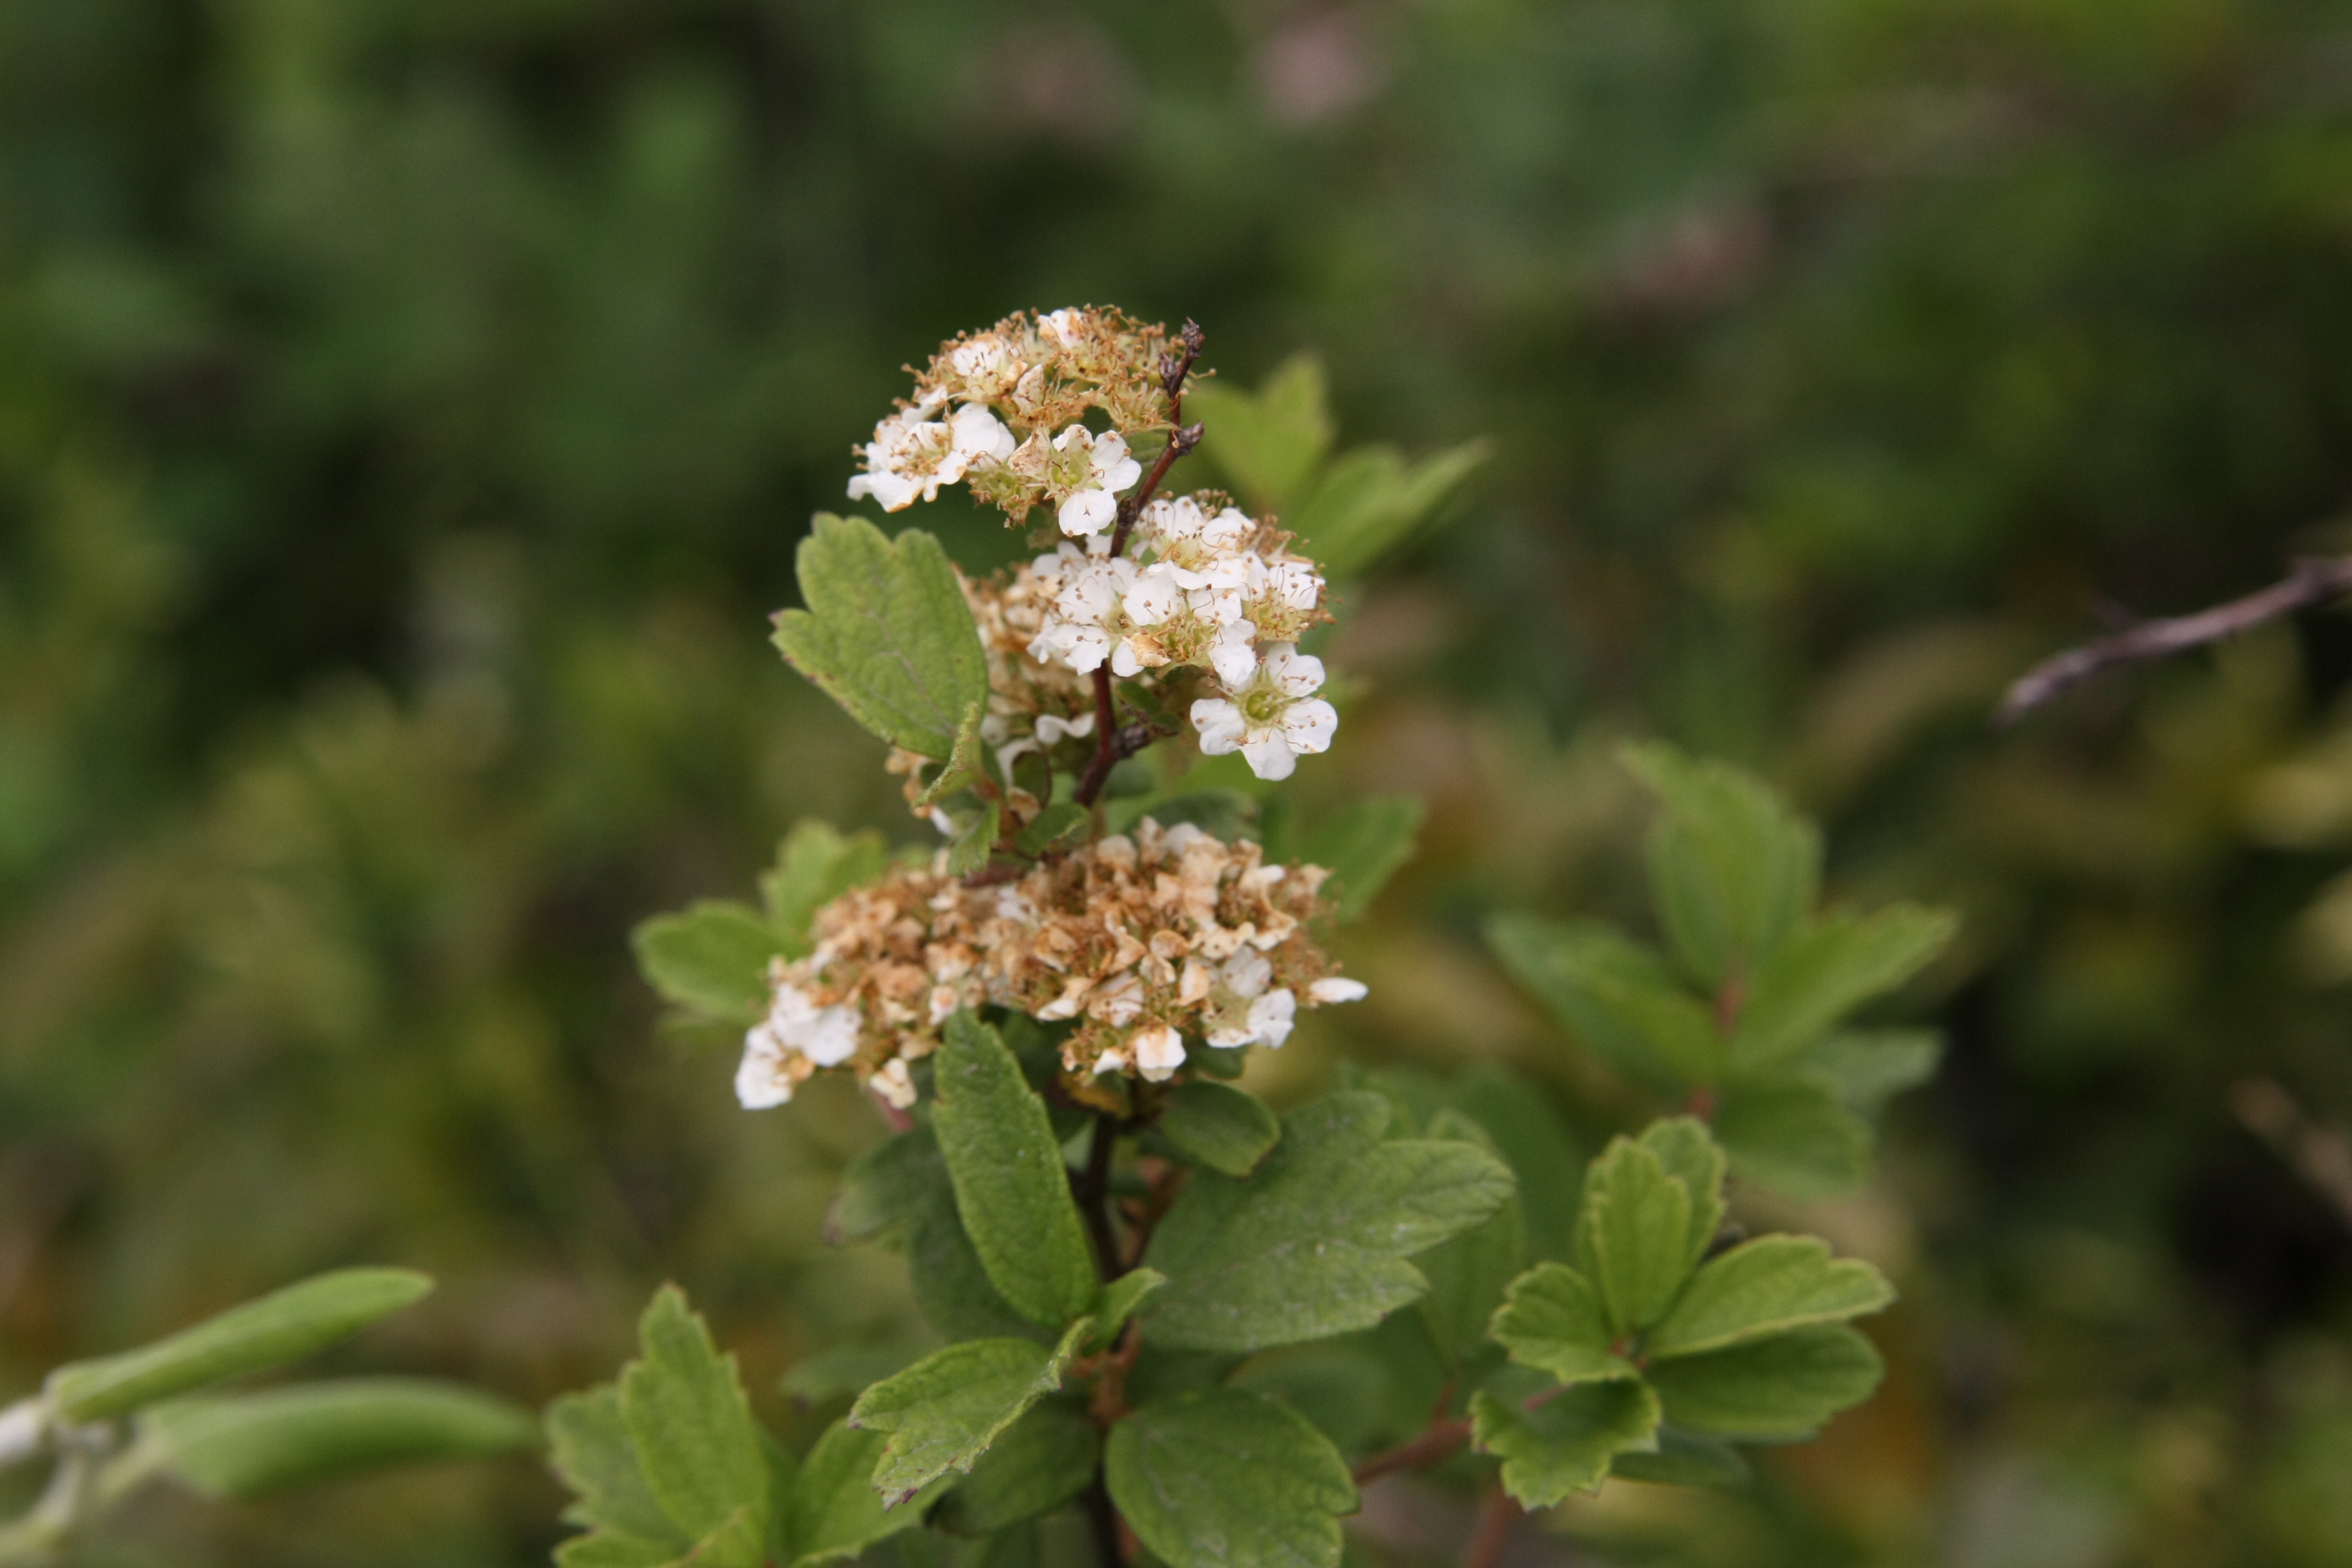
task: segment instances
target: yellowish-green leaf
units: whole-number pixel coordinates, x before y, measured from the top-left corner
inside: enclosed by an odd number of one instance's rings
[[[720,1355],[703,1323],[674,1285],[657,1291],[639,1321],[641,1358],[625,1368],[620,1380],[619,1405],[648,1488],[665,1514],[682,1533],[698,1542],[727,1528],[739,1509],[750,1508],[763,1533],[769,1510],[767,1462],[730,1355]]]
[[[788,944],[766,918],[748,906],[729,901],[705,900],[681,913],[655,916],[637,924],[630,938],[642,973],[665,1000],[706,1014],[738,1021],[751,1019],[765,1010],[770,994],[765,973],[772,959],[786,952]]]
[[[1620,1455],[1654,1450],[1660,1415],[1659,1402],[1647,1387],[1636,1381],[1601,1383],[1573,1387],[1529,1410],[1483,1391],[1474,1394],[1470,1405],[1475,1447],[1503,1459],[1501,1479],[1506,1491],[1525,1508],[1557,1506],[1576,1491],[1596,1491]]]
[[[1599,1292],[1584,1276],[1560,1263],[1540,1263],[1510,1284],[1504,1304],[1493,1316],[1490,1332],[1516,1363],[1549,1373],[1564,1384],[1637,1378],[1639,1370],[1613,1350],[1619,1335],[1612,1328]]]
[[[1883,1375],[1884,1363],[1869,1340],[1844,1325],[1823,1325],[1738,1344],[1724,1350],[1654,1363],[1644,1375],[1662,1400],[1667,1419],[1697,1431],[1758,1438],[1793,1438],[1812,1433],[1835,1414],[1869,1397]]]
[[[1670,1313],[1644,1340],[1645,1352],[1654,1360],[1699,1353],[1814,1324],[1841,1321],[1882,1310],[1895,1300],[1895,1289],[1875,1268],[1862,1260],[1832,1258],[1828,1243],[1811,1237],[1769,1236],[1746,1242],[1702,1266],[1685,1288]]]
[[[243,1395],[194,1397],[151,1406],[140,1418],[141,1439],[174,1476],[210,1497],[241,1500],[358,1472],[415,1463],[497,1455],[536,1445],[537,1432],[530,1415],[505,1401],[457,1384],[421,1379],[355,1378],[306,1384]]]

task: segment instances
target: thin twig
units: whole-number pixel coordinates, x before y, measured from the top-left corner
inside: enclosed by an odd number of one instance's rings
[[[1169,402],[1170,439],[1143,484],[1119,505],[1110,553],[1120,556],[1137,519],[1171,464],[1197,446],[1204,430],[1200,423],[1185,427],[1181,421],[1183,384],[1205,343],[1205,334],[1196,322],[1188,319],[1178,332],[1181,353],[1163,353],[1160,363],[1162,390]]]
[[[2144,622],[2122,632],[2056,655],[2034,667],[2009,688],[1995,713],[1995,727],[2006,727],[2079,683],[2114,666],[2154,660],[2232,637],[2271,621],[2352,593],[2352,556],[2297,562],[2284,580],[2243,597],[2189,615]]]
[[[2232,1085],[2228,1092],[2229,1102],[2242,1124],[2273,1149],[2330,1206],[2347,1227],[2352,1227],[2352,1143],[2342,1133],[2314,1124],[2285,1089],[2273,1079],[2250,1077]]]
[[[1367,1458],[1353,1468],[1353,1479],[1359,1486],[1395,1471],[1428,1468],[1447,1459],[1472,1436],[1472,1422],[1465,1417],[1435,1422],[1411,1440]]]
[[[1474,1531],[1465,1547],[1461,1568],[1493,1568],[1504,1551],[1522,1510],[1498,1485],[1484,1496]]]
[[[1087,1168],[1078,1184],[1078,1203],[1097,1251],[1098,1274],[1107,1282],[1128,1272],[1109,1215],[1108,1198],[1111,1164],[1120,1120],[1114,1112],[1098,1110],[1096,1114]]]
[[[1100,1568],[1125,1568],[1127,1558],[1122,1539],[1122,1524],[1113,1505],[1103,1479],[1098,1476],[1084,1495],[1084,1505],[1094,1539]]]

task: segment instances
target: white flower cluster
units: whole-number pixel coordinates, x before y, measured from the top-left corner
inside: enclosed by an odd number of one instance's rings
[[[1315,696],[1326,679],[1320,660],[1297,652],[1294,639],[1322,616],[1324,580],[1310,562],[1286,550],[1283,537],[1231,506],[1212,511],[1192,496],[1154,500],[1137,520],[1133,556],[1109,556],[1106,541],[1083,551],[1070,543],[1032,563],[1031,575],[1053,604],[1027,650],[1032,658],[1088,674],[1106,662],[1121,679],[1172,666],[1204,666],[1213,673],[1224,694],[1194,701],[1190,715],[1207,755],[1241,752],[1257,777],[1275,781],[1290,776],[1297,756],[1328,750],[1339,721],[1330,702]]]

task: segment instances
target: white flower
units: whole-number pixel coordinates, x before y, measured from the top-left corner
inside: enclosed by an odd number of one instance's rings
[[[1293,644],[1276,644],[1267,647],[1264,660],[1243,682],[1226,678],[1231,699],[1200,699],[1189,710],[1204,755],[1223,755],[1240,750],[1256,777],[1269,781],[1287,778],[1294,770],[1296,755],[1327,751],[1337,726],[1337,713],[1328,702],[1310,696],[1324,681],[1320,659],[1297,654]]]
[[[933,500],[940,484],[960,481],[971,458],[958,450],[948,425],[927,417],[938,405],[928,400],[885,417],[877,426],[874,439],[862,448],[867,471],[851,478],[846,491],[852,500],[872,497],[888,512],[902,510],[918,499]]]
[[[1247,1026],[1256,1042],[1275,1050],[1282,1047],[1292,1031],[1297,1006],[1296,999],[1288,989],[1278,989],[1259,997],[1251,1004],[1247,1016]]]
[[[1117,514],[1116,494],[1133,485],[1141,477],[1140,464],[1129,455],[1124,439],[1115,430],[1097,437],[1084,426],[1073,425],[1054,439],[1053,446],[1058,452],[1082,451],[1087,454],[1087,478],[1064,500],[1056,516],[1063,533],[1076,537],[1098,533],[1114,521]]]
[[[818,1007],[805,993],[790,984],[778,984],[767,1017],[747,1033],[745,1053],[735,1079],[739,1100],[748,1109],[763,1109],[784,1103],[791,1099],[794,1079],[790,1058],[800,1056],[815,1067],[835,1067],[856,1054],[861,1023],[856,1009],[840,1005]]]
[[[975,404],[960,407],[948,423],[951,435],[952,452],[962,458],[965,465],[983,458],[1001,460],[1009,458],[1017,447],[1012,431],[985,406]]]
[[[912,1106],[916,1098],[916,1090],[905,1061],[894,1057],[866,1081],[866,1087],[895,1109],[905,1110]]]
[[[1247,514],[1234,507],[1226,507],[1213,518],[1205,521],[1200,531],[1202,542],[1214,550],[1224,551],[1236,550],[1255,530],[1256,524]]]
[[[1139,1031],[1129,1041],[1137,1068],[1147,1081],[1159,1082],[1167,1080],[1187,1058],[1180,1033],[1171,1026],[1160,1025]]]
[[[1368,988],[1361,981],[1338,976],[1330,976],[1315,981],[1308,986],[1308,999],[1317,1005],[1349,1003],[1360,1000],[1368,995]]]
[[[1231,689],[1245,685],[1256,669],[1257,656],[1253,644],[1255,626],[1247,620],[1237,620],[1224,626],[1210,653],[1210,662],[1218,678]]]
[[[740,1103],[747,1110],[771,1109],[791,1101],[795,1085],[785,1070],[787,1050],[764,1021],[747,1033],[745,1051],[734,1080]]]
[[[1041,715],[1036,722],[1034,733],[1038,743],[1051,746],[1065,738],[1086,738],[1093,733],[1097,715],[1092,710],[1066,720],[1053,714]]]
[[[1178,581],[1178,569],[1163,563],[1146,567],[1122,597],[1122,605],[1129,618],[1139,626],[1150,626],[1169,619],[1187,606],[1186,587]]]

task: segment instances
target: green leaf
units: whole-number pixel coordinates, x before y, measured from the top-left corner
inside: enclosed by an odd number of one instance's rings
[[[963,875],[984,868],[1001,835],[1002,807],[999,800],[991,799],[952,819],[955,830],[949,843],[947,870],[952,875]]]
[[[623,1417],[617,1384],[605,1384],[556,1400],[546,1412],[545,1422],[552,1468],[578,1499],[564,1513],[565,1521],[614,1532],[639,1542],[667,1545],[673,1557],[692,1544],[691,1537],[677,1529],[655,1499]]]
[[[800,1568],[856,1555],[873,1543],[920,1524],[924,1507],[948,1483],[939,1483],[897,1508],[887,1509],[871,1483],[887,1440],[881,1432],[852,1430],[839,1420],[827,1427],[802,1462],[786,1504],[788,1539],[794,1553],[791,1568]]]
[[[152,1405],[140,1418],[140,1436],[173,1474],[209,1497],[241,1500],[356,1471],[411,1463],[500,1454],[536,1444],[536,1426],[527,1413],[499,1398],[452,1384],[419,1379],[361,1378],[307,1384],[246,1395],[197,1397]]]
[[[62,1366],[50,1373],[45,1388],[54,1411],[68,1422],[108,1420],[173,1395],[298,1360],[424,1297],[433,1287],[430,1278],[412,1271],[388,1268],[350,1268],[320,1275],[234,1308],[136,1351]]]
[[[1150,1258],[1171,1281],[1146,1309],[1151,1340],[1170,1349],[1250,1351],[1367,1327],[1424,1292],[1426,1280],[1405,1258],[1473,1228],[1492,1215],[1513,1193],[1509,1168],[1483,1150],[1457,1142],[1382,1139],[1391,1110],[1378,1095],[1350,1091],[1328,1097],[1285,1117],[1281,1142],[1250,1178],[1198,1170],[1152,1238]]]
[[[1863,1115],[1874,1114],[1890,1096],[1925,1083],[1934,1074],[1944,1047],[1941,1037],[1932,1030],[1841,1030],[1828,1035],[1800,1054],[1790,1065],[1834,1086],[1834,1092],[1844,1105]]]
[[[959,792],[989,781],[987,751],[980,731],[986,704],[977,699],[968,706],[955,731],[952,748],[940,771],[912,803],[917,808],[928,808]]]
[[[1564,1265],[1547,1261],[1510,1283],[1503,1306],[1494,1314],[1490,1332],[1517,1363],[1547,1372],[1565,1384],[1638,1378],[1640,1370],[1612,1350],[1617,1339],[1598,1290],[1584,1276]]]
[[[1529,915],[1500,915],[1488,923],[1488,944],[1505,967],[1579,1040],[1627,1077],[1662,1094],[1675,1095],[1693,1086],[1713,1082],[1720,1071],[1722,1051],[1712,1011],[1687,993],[1660,954],[1599,922],[1558,923]]]
[[[1171,1568],[1337,1568],[1342,1546],[1338,1516],[1355,1511],[1359,1499],[1347,1463],[1337,1449],[1304,1418],[1271,1400],[1235,1389],[1217,1388],[1181,1393],[1147,1405],[1112,1427],[1105,1452],[1105,1477],[1113,1502],[1142,1543]]]
[[[1610,1471],[1613,1478],[1671,1485],[1729,1488],[1744,1485],[1751,1477],[1749,1467],[1735,1448],[1719,1439],[1680,1429],[1669,1423],[1660,1425],[1655,1435],[1658,1446],[1655,1452],[1627,1451],[1617,1455]]]
[[[1045,1107],[1024,1079],[1019,1063],[996,1033],[965,1012],[950,1018],[936,1061],[937,1100],[931,1122],[948,1166],[963,1226],[998,1293],[1030,1321],[1055,1330],[1086,1311],[1097,1293],[1097,1274]]]
[[[1280,1138],[1280,1126],[1271,1110],[1253,1094],[1222,1083],[1195,1079],[1177,1084],[1163,1101],[1157,1130],[1162,1137],[1199,1163],[1230,1176],[1247,1176]]]
[[[1868,1176],[1871,1129],[1842,1103],[1833,1086],[1811,1073],[1725,1084],[1712,1121],[1715,1136],[1730,1156],[1734,1169],[1745,1179],[1798,1198],[1832,1196],[1854,1189]]]
[[[1811,906],[1818,892],[1821,855],[1819,831],[1791,812],[1780,797],[1753,775],[1717,761],[1694,761],[1663,743],[1629,747],[1622,754],[1626,766],[1651,789],[1665,810],[1648,838],[1651,880],[1661,918],[1686,967],[1708,989],[1750,973]]]
[[[768,921],[786,957],[805,957],[812,948],[811,927],[816,910],[851,889],[879,878],[887,862],[887,849],[880,835],[870,830],[845,837],[820,820],[805,819],[796,824],[780,846],[775,866],[759,879]]]
[[[1641,1331],[1663,1318],[1689,1271],[1693,1199],[1684,1183],[1670,1176],[1651,1148],[1620,1137],[1612,1142],[1588,1173],[1578,1249],[1579,1270],[1596,1286],[1613,1335]]]
[[[1784,1062],[1812,1044],[1853,1008],[1904,984],[1944,949],[1955,931],[1956,919],[1948,913],[1899,904],[1860,918],[1835,913],[1802,926],[1759,964],[1747,989],[1730,1050],[1734,1067],[1752,1071]]]
[[[1501,1479],[1506,1491],[1525,1508],[1554,1507],[1577,1491],[1597,1491],[1618,1455],[1654,1449],[1660,1414],[1659,1401],[1641,1382],[1596,1383],[1570,1388],[1528,1411],[1483,1390],[1474,1394],[1470,1405],[1475,1447],[1503,1459]]]
[[[765,973],[771,960],[785,952],[787,945],[768,921],[745,904],[707,900],[694,904],[684,913],[656,916],[639,923],[631,933],[631,942],[645,978],[666,1001],[732,1020],[754,1018],[765,1010],[770,994]]]
[[[1046,1399],[1030,1409],[995,1441],[940,1502],[933,1520],[942,1528],[965,1536],[983,1536],[1057,1510],[1084,1492],[1092,1481],[1101,1451],[1100,1434],[1084,1407],[1068,1400]]]
[[[1489,1064],[1471,1069],[1454,1086],[1453,1102],[1484,1128],[1514,1172],[1529,1257],[1564,1260],[1570,1257],[1584,1163],[1574,1139],[1554,1109],[1541,1086],[1510,1069]]]
[[[1812,1433],[1836,1413],[1869,1397],[1883,1375],[1883,1361],[1868,1340],[1849,1327],[1832,1325],[1808,1328],[1711,1352],[1655,1363],[1646,1370],[1647,1380],[1662,1399],[1667,1419],[1694,1430],[1759,1438],[1795,1438]]]
[[[698,1541],[729,1527],[738,1509],[751,1508],[763,1532],[769,1506],[767,1461],[731,1357],[719,1354],[704,1324],[674,1285],[657,1290],[639,1321],[641,1357],[624,1370],[619,1384],[621,1414],[650,1490],[666,1515],[687,1536]]]
[[[1416,1256],[1413,1262],[1429,1281],[1430,1289],[1416,1305],[1434,1344],[1449,1365],[1456,1366],[1485,1341],[1488,1321],[1497,1309],[1508,1283],[1527,1264],[1523,1223],[1516,1193],[1483,1224]],[[1465,1142],[1496,1154],[1482,1127],[1465,1113],[1448,1107],[1433,1115],[1425,1131],[1430,1138]]]
[[[685,1549],[603,1530],[560,1542],[552,1555],[558,1568],[665,1568],[680,1559]]]
[[[719,1526],[696,1544],[681,1563],[681,1568],[761,1568],[768,1559],[767,1507],[746,1504],[738,1508]]]
[[[1328,453],[1334,433],[1327,405],[1323,368],[1315,355],[1301,353],[1285,362],[1254,394],[1212,380],[1188,389],[1186,415],[1205,426],[1202,453],[1255,510],[1285,514],[1304,498],[1305,487]]]
[[[1093,1325],[1091,1344],[1106,1347],[1112,1345],[1127,1321],[1147,1300],[1168,1283],[1165,1275],[1149,1267],[1138,1267],[1103,1286],[1090,1317]]]
[[[1411,464],[1392,448],[1376,446],[1353,449],[1331,464],[1311,500],[1288,522],[1305,542],[1302,547],[1335,580],[1358,575],[1405,543],[1464,480],[1493,454],[1493,444],[1481,438],[1452,447]]]
[[[859,1394],[870,1385],[901,1371],[917,1360],[919,1352],[901,1346],[842,1346],[814,1353],[798,1363],[780,1381],[779,1391],[803,1405],[816,1405],[842,1395]]]
[[[788,660],[870,731],[887,741],[935,760],[949,759],[971,706],[985,701],[988,689],[984,652],[953,568],[932,535],[910,528],[892,542],[866,520],[819,513],[797,552],[797,573],[806,609],[780,612],[773,638]]]
[[[875,1238],[913,1221],[934,1194],[947,1189],[946,1164],[929,1125],[920,1125],[909,1131],[886,1139],[860,1152],[843,1171],[840,1186],[827,1209],[824,1228],[827,1239],[835,1246]]]
[[[1681,1183],[1691,1196],[1691,1217],[1686,1235],[1685,1269],[1696,1268],[1721,1228],[1725,1214],[1723,1190],[1727,1163],[1725,1152],[1714,1142],[1706,1124],[1692,1116],[1664,1118],[1644,1128],[1637,1141],[1655,1156],[1668,1175]]]
[[[952,1190],[943,1183],[940,1194],[917,1215],[908,1236],[908,1271],[917,1302],[928,1321],[944,1338],[955,1342],[977,1339],[1017,1337],[1047,1343],[1051,1331],[1017,1311],[997,1290],[964,1227]]]
[[[1034,857],[1039,856],[1074,836],[1091,820],[1088,810],[1071,802],[1056,802],[1043,808],[1015,837],[1014,845],[1023,854]]]
[[[968,1472],[979,1456],[1039,1399],[1059,1388],[1062,1373],[1094,1324],[1085,1317],[1074,1323],[1053,1352],[1021,1339],[990,1339],[951,1345],[864,1392],[848,1415],[851,1427],[882,1431],[889,1436],[872,1483],[892,1507],[950,1471]]]
[[[1421,799],[1409,795],[1388,795],[1363,800],[1317,826],[1299,846],[1295,859],[1328,868],[1332,874],[1324,894],[1335,901],[1339,919],[1352,921],[1365,913],[1382,887],[1412,856],[1424,814]]]
[[[1699,1268],[1668,1314],[1646,1338],[1643,1346],[1653,1361],[1707,1352],[1800,1327],[1843,1321],[1885,1309],[1895,1298],[1894,1289],[1873,1266],[1858,1259],[1832,1259],[1828,1243],[1811,1237],[1772,1236],[1748,1241]]]

